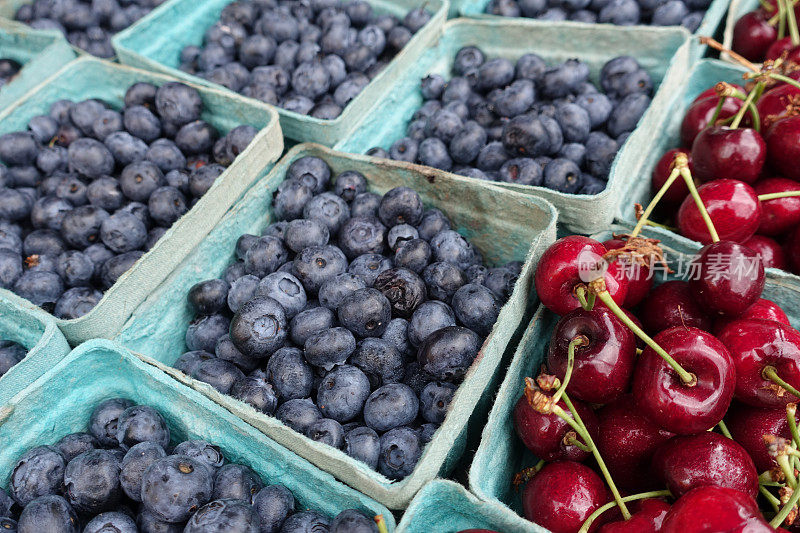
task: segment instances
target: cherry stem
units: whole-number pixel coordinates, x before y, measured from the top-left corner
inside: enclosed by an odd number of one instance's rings
[[[783,484],[773,480],[772,471],[768,470],[763,472],[759,475],[758,481],[760,485],[767,486],[778,487],[783,486]]]
[[[720,239],[715,227],[699,194],[692,178],[691,172],[688,167],[681,168],[681,173],[692,197],[706,225],[712,240],[712,242],[718,242]]]
[[[758,200],[762,202],[777,199],[791,197],[795,197],[800,196],[800,189],[795,191],[787,191],[772,193],[764,194],[757,196]]]
[[[646,225],[654,227],[664,229],[669,231],[676,232],[678,231],[678,228],[664,224],[659,223],[649,220],[647,220]]]
[[[762,485],[759,485],[759,491],[765,498],[777,514],[780,510],[780,500],[771,493],[770,493],[768,489]]]
[[[742,65],[749,70],[756,72],[761,70],[754,64],[739,54],[729,49],[714,39],[709,37],[701,36],[699,39],[701,43],[706,45],[718,51],[727,53],[731,58]]]
[[[587,519],[580,528],[579,533],[584,533],[588,532],[593,522],[604,512],[611,509],[616,506],[616,502],[610,502],[595,510]],[[635,501],[641,499],[665,497],[671,497],[671,493],[667,490],[661,490],[659,491],[653,491],[627,496],[621,499],[625,502]]]
[[[796,397],[800,398],[800,391],[799,391],[779,377],[775,368],[771,366],[765,366],[762,371],[762,378],[771,381],[779,386],[788,392]]]
[[[560,411],[565,415],[561,417],[572,425],[578,434],[592,451],[592,453],[604,477],[625,520],[630,519],[631,514],[627,508],[597,447],[593,441],[583,421],[566,393],[563,396],[563,401],[567,406],[572,416],[571,421],[563,417],[567,414],[557,405],[555,405],[554,412]]]
[[[379,533],[388,533],[388,529],[384,520],[383,515],[378,515],[374,517],[378,530]]]
[[[775,459],[776,462],[785,476],[787,485],[793,489],[797,488],[797,480],[794,471],[794,460],[790,461],[788,454],[779,454]]]
[[[731,440],[734,440],[724,421],[720,420],[718,424],[720,431],[723,435],[724,436]]]
[[[756,94],[752,91],[746,95],[739,91],[734,89],[729,96],[743,101],[743,105],[738,112],[734,119],[729,119],[733,128],[738,127],[738,122],[735,118],[739,113],[743,114],[748,109],[753,120],[753,129],[758,132],[760,132],[760,117],[750,95],[757,96],[755,95],[760,95],[760,89]],[[736,125],[732,125],[735,121]]]
[[[791,435],[795,446],[800,447],[800,432],[798,431],[798,427],[796,419],[796,404],[793,403],[786,406],[787,415],[787,419]]]
[[[800,32],[798,32],[797,20],[796,19],[793,7],[791,4],[790,0],[783,0],[784,4],[784,9],[787,19],[788,28],[791,39],[792,45],[797,46],[800,42]],[[778,0],[779,3],[782,0]]]
[[[607,290],[598,293],[597,297],[632,331],[660,356],[677,373],[684,385],[689,386],[694,386],[697,381],[697,377],[688,372],[659,345],[630,319],[624,311],[617,304]]]
[[[680,168],[675,166],[667,179],[648,205],[637,222],[630,235],[630,238],[634,238],[639,234],[658,203],[663,197],[667,191],[677,179],[680,175]]]
[[[557,404],[565,392],[571,377],[574,366],[575,354],[575,350],[580,346],[587,346],[589,342],[588,338],[583,335],[579,335],[572,339],[568,345],[567,356],[567,366],[565,374],[560,386],[551,398],[552,403]]]
[[[716,124],[727,96],[720,95],[714,113],[711,118],[708,124],[712,125]]]
[[[567,444],[575,446],[585,452],[591,453],[592,449],[582,442],[578,440],[577,436],[571,434],[567,440]]]
[[[586,286],[581,284],[575,287],[574,292],[575,297],[576,297],[584,310],[589,311],[593,309],[595,302],[595,295],[587,290]]]
[[[787,502],[769,524],[774,528],[776,528],[780,526],[794,508],[800,499],[800,490],[794,490],[791,496]]]
[[[778,73],[774,72],[767,72],[767,76],[778,81],[781,81],[788,84],[800,89],[800,82],[788,77]]]
[[[737,129],[746,112],[750,110],[754,118],[754,129],[758,131],[755,120],[758,116],[756,110],[754,115],[751,109],[752,103],[758,91],[754,87],[747,95],[742,106],[735,116],[733,121],[730,126],[733,129]],[[760,127],[760,119],[758,125]]]

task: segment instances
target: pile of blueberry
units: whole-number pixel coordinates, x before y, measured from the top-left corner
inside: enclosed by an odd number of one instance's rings
[[[118,112],[96,99],[77,102],[59,100],[50,107],[49,114],[36,116],[29,121],[27,130],[0,135],[0,166],[0,287],[7,288],[61,318],[70,319],[84,315],[94,307],[103,294],[127,270],[212,186],[215,180],[252,139],[258,130],[248,125],[236,127],[221,137],[213,126],[201,119],[203,104],[199,92],[183,83],[171,82],[158,87],[140,81],[126,91],[124,109]]]
[[[453,65],[453,77],[448,81],[438,74],[427,75],[421,82],[421,92],[425,102],[414,114],[404,137],[396,141],[388,152],[380,148],[370,149],[369,154],[429,166],[474,178],[543,187],[566,193],[596,194],[604,190],[611,165],[617,152],[650,104],[654,81],[632,56],[619,56],[606,63],[600,73],[601,91],[589,81],[589,66],[577,59],[570,59],[558,66],[548,66],[542,58],[534,54],[525,54],[514,63],[504,58],[487,59],[479,47],[469,46],[458,50]]]
[[[485,11],[490,14],[509,17],[525,17],[549,21],[562,21],[567,20],[588,23],[607,23],[621,25],[683,26],[691,32],[696,32],[712,0],[490,0]]]
[[[130,26],[164,1],[162,0],[35,0],[31,3],[20,6],[15,14],[15,19],[25,23],[36,29],[49,30],[57,30],[63,33],[72,45],[98,57],[109,58],[116,55],[111,43],[112,35]]]
[[[0,531],[27,533],[139,533],[198,533],[217,532],[240,533],[304,533],[314,531],[334,533],[377,533],[375,522],[356,510],[344,510],[332,520],[313,510],[299,510],[293,495],[284,485],[266,485],[257,472],[245,465],[228,463],[218,447],[203,440],[188,440],[171,447],[169,428],[161,414],[154,409],[122,398],[113,398],[100,403],[92,413],[87,432],[69,434],[52,446],[38,446],[27,451],[15,464],[8,482],[8,493],[0,488]]]
[[[180,56],[180,68],[250,97],[305,115],[327,120],[338,117],[346,105],[362,91],[368,84],[430,19],[431,15],[423,6],[408,12],[402,21],[391,15],[375,15],[370,4],[364,0],[337,1],[333,0],[236,0],[223,9],[219,20],[205,32],[203,47],[191,45],[184,48]]]
[[[27,354],[27,349],[18,343],[12,341],[0,340],[0,378],[12,367],[24,359]]]
[[[424,208],[420,196],[408,187],[396,187],[382,196],[368,192],[366,178],[357,171],[344,171],[334,178],[324,159],[305,156],[292,163],[274,198],[275,221],[258,235],[241,235],[235,249],[237,261],[229,266],[222,278],[203,281],[192,287],[187,298],[196,315],[184,336],[189,350],[173,366],[277,419],[307,437],[342,450],[390,478],[399,480],[411,473],[423,449],[445,417],[451,400],[513,288],[521,267],[518,262],[495,268],[483,267],[480,252],[454,229],[441,210]]]
[[[21,64],[13,59],[7,58],[0,58],[0,88],[1,88],[12,80],[19,72],[21,68]]]

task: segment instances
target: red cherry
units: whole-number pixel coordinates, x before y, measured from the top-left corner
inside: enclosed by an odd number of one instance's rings
[[[635,307],[645,298],[652,288],[653,282],[653,277],[648,267],[635,262],[618,260],[616,261],[621,263],[622,268],[615,271],[625,276],[625,283],[627,287],[626,297],[623,306],[630,308]],[[615,238],[602,242],[607,250],[618,249],[623,247],[627,244],[625,240]]]
[[[680,280],[670,280],[656,287],[645,301],[639,314],[647,332],[653,335],[671,327],[683,325],[709,331],[711,327],[711,320],[695,301],[692,296],[688,283]]]
[[[787,260],[783,249],[777,241],[769,237],[759,235],[755,235],[744,241],[743,245],[755,252],[761,259],[765,268],[770,268],[787,269]]]
[[[791,326],[789,319],[783,309],[772,301],[760,298],[742,314],[734,318],[719,317],[714,324],[714,333],[718,336],[722,329],[733,321],[745,319],[760,319],[773,320]]]
[[[764,267],[755,252],[745,246],[729,241],[719,241],[701,248],[694,260],[692,266],[693,270],[690,275],[689,286],[695,301],[711,315],[734,317],[743,313],[760,298],[764,287],[765,279]]]
[[[747,183],[753,183],[760,177],[766,158],[766,144],[758,132],[750,128],[739,128],[733,129],[722,126],[710,126],[701,131],[696,137],[692,146],[693,176],[702,181],[708,181],[721,178],[734,178]]]
[[[765,135],[768,153],[768,160],[774,169],[787,178],[800,180],[800,167],[797,163],[800,158],[800,116],[793,116],[776,121]]]
[[[791,437],[786,411],[782,408],[759,408],[735,402],[726,416],[726,424],[732,436],[748,453],[753,460],[758,472],[766,471],[775,465],[774,459],[770,456],[763,440],[763,435],[772,435],[788,439]]]
[[[585,520],[599,507],[609,501],[608,491],[600,477],[590,468],[580,463],[569,461],[560,461],[547,464],[526,484],[522,495],[523,515],[529,520],[555,533],[574,533],[578,531]],[[601,524],[595,521],[589,531],[595,531]]]
[[[773,367],[780,378],[795,388],[800,388],[800,332],[789,326],[775,321],[760,319],[735,320],[720,331],[719,339],[727,348],[736,366],[736,380],[735,395],[738,400],[757,407],[774,408],[781,407],[797,401],[796,397],[776,386],[762,375],[766,367]]]
[[[528,449],[541,459],[549,462],[559,460],[584,461],[590,454],[573,445],[564,444],[564,436],[572,429],[566,421],[554,414],[542,414],[533,409],[523,394],[516,404],[513,413],[514,426],[517,434]],[[573,404],[592,437],[597,434],[598,423],[594,412],[580,400],[572,399]],[[569,414],[568,408],[562,400],[557,404]]]
[[[800,272],[800,225],[795,230],[791,232],[785,244],[785,250],[787,258],[793,272],[797,273]]]
[[[694,103],[707,97],[712,96],[718,98],[716,90],[716,85],[713,85],[696,96],[692,103]],[[740,92],[747,93],[744,87],[740,85],[736,84],[729,84],[734,88]]]
[[[679,153],[683,153],[687,156],[690,171],[693,171],[691,151],[679,148],[670,150],[665,153],[654,167],[651,178],[651,187],[654,192],[660,190],[671,174],[675,154]],[[665,204],[679,204],[690,193],[685,181],[679,177],[670,187],[663,196],[661,201]]]
[[[760,201],[762,207],[758,233],[771,236],[782,234],[800,224],[800,197],[789,197]],[[800,191],[800,182],[781,177],[765,178],[754,185],[755,194],[760,195],[793,191]]]
[[[785,52],[789,53],[794,47],[792,42],[791,37],[785,37],[775,41],[767,50],[765,55],[765,59],[774,60],[778,58]]]
[[[732,49],[749,60],[754,62],[758,62],[762,61],[769,47],[777,38],[777,29],[767,22],[768,17],[764,15],[762,11],[753,11],[742,16],[736,23],[734,27]]]
[[[696,383],[692,386],[683,383],[672,367],[650,347],[646,348],[641,355],[635,369],[632,390],[636,403],[643,414],[660,427],[677,434],[694,434],[711,428],[721,420],[732,399],[736,378],[734,364],[725,346],[710,334],[696,328],[673,327],[656,335],[653,339],[687,371],[696,376]]]
[[[551,337],[546,362],[548,369],[562,381],[565,376],[568,364],[568,347],[571,341],[577,337],[582,336],[588,341],[587,345],[577,347],[574,351],[574,368],[566,390],[571,396],[589,403],[606,403],[615,399],[628,389],[636,357],[636,336],[606,307],[597,306],[589,312],[581,308],[572,311],[561,318],[555,327]]]
[[[617,521],[605,524],[598,531],[598,533],[655,533],[659,531],[666,515],[670,508],[670,505],[662,500],[654,499],[645,499],[637,502],[639,510],[632,514],[632,517],[626,521]],[[632,503],[627,505],[633,507]]]
[[[681,126],[681,140],[684,147],[691,147],[698,133],[704,129],[709,123],[715,112],[716,107],[719,100],[718,96],[714,95],[695,101],[688,109],[683,119]],[[727,97],[724,102],[721,110],[718,119],[724,119],[734,116],[742,106],[742,101],[732,97]]]
[[[607,251],[599,241],[582,236],[574,235],[559,239],[544,252],[537,267],[534,280],[537,293],[542,304],[558,315],[563,315],[581,306],[574,293],[575,288],[590,281],[597,274],[590,272],[598,262],[606,264],[602,257]],[[627,286],[624,282],[624,276],[616,272],[621,266],[616,262],[612,262],[603,276],[608,291],[616,303],[622,305],[626,296]]]
[[[758,473],[752,459],[744,448],[731,439],[716,433],[706,431],[696,435],[680,436],[674,437],[662,445],[653,456],[653,470],[660,479],[665,482],[673,496],[678,497],[699,486],[714,485],[736,489],[756,498],[758,491]]]
[[[655,425],[636,409],[633,398],[629,395],[625,395],[607,405],[598,411],[599,426],[597,436],[594,441],[616,484],[622,491],[637,492],[654,489],[657,482],[649,472],[652,457],[658,446],[667,441],[673,434]]]
[[[734,489],[710,485],[693,489],[684,495],[675,502],[666,516],[662,525],[661,533],[714,533],[736,531],[742,531],[741,526],[753,524],[753,529],[747,529],[748,532],[757,533],[773,531],[762,519],[756,502],[746,494]],[[763,522],[768,529],[759,528],[759,522]]]
[[[758,228],[761,214],[761,205],[752,187],[741,181],[730,179],[719,179],[701,185],[698,189],[699,196],[706,208],[720,239],[742,242],[754,234]],[[705,244],[712,242],[712,238],[696,204],[692,196],[687,196],[682,203],[677,216],[680,233],[689,238]]]
[[[757,110],[762,123],[762,131],[766,132],[776,121],[786,116],[800,94],[800,88],[784,83],[782,83],[763,93],[756,105]]]

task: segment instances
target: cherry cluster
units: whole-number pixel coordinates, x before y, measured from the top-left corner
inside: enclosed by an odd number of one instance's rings
[[[786,53],[786,59],[796,62],[800,59],[800,36],[797,29],[797,20],[800,15],[800,6],[791,0],[763,0],[756,10],[747,13],[738,19],[734,27],[732,44],[733,52],[750,61],[776,60]]]

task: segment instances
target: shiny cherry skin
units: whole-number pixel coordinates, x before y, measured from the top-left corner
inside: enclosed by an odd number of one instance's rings
[[[621,490],[633,493],[657,489],[657,480],[649,473],[652,457],[658,447],[669,439],[673,434],[657,426],[635,408],[635,403],[631,395],[624,395],[615,401],[601,408],[597,414],[599,425],[597,436],[594,441],[616,484]]]
[[[800,167],[797,163],[800,158],[800,116],[793,116],[776,121],[767,132],[765,136],[768,153],[768,160],[772,167],[783,176],[791,179],[800,180]]]
[[[788,264],[786,256],[784,251],[780,244],[772,238],[760,235],[754,235],[742,243],[743,245],[755,252],[760,257],[765,268],[776,268],[785,270]]]
[[[650,347],[646,348],[640,356],[634,372],[632,392],[640,411],[654,423],[666,430],[678,434],[692,434],[707,430],[717,424],[723,417],[732,399],[736,382],[734,363],[725,346],[710,334],[698,329],[679,326],[663,331],[654,337],[655,341],[687,371],[696,377],[696,383],[692,386],[684,384],[672,368]]]
[[[719,241],[704,247],[699,251],[692,264],[693,271],[690,277],[689,284],[694,299],[710,315],[715,317],[719,316],[736,317],[743,313],[761,297],[765,282],[765,272],[763,264],[755,252],[743,245],[728,241]]]
[[[692,103],[696,102],[710,96],[717,98],[716,84],[715,84],[705,90],[695,97]],[[736,84],[730,84],[733,88],[741,92],[747,92],[743,86]]]
[[[712,533],[742,531],[741,526],[752,525],[748,532],[757,533],[773,531],[767,524],[768,529],[758,528],[759,521],[764,523],[755,500],[743,492],[730,488],[711,485],[696,488],[685,494],[674,503],[662,523],[661,533]]]
[[[720,98],[715,94],[695,101],[689,108],[684,116],[681,126],[680,132],[682,145],[688,148],[692,146],[696,136],[707,126],[714,115],[716,107]],[[734,116],[742,106],[742,101],[732,97],[725,99],[721,110],[718,119],[724,119]]]
[[[555,533],[576,533],[583,523],[596,509],[609,501],[608,492],[601,478],[590,468],[580,463],[569,461],[560,461],[546,464],[526,485],[522,494],[523,515],[529,520]],[[590,531],[595,531],[601,524],[595,521]]]
[[[708,181],[721,178],[732,177],[747,183],[754,183],[761,175],[766,158],[766,144],[758,132],[750,128],[738,128],[734,129],[724,126],[710,126],[701,131],[697,136],[692,146],[693,176],[702,181]]]
[[[513,420],[516,433],[528,449],[537,457],[549,462],[560,460],[583,461],[591,454],[573,445],[564,444],[564,437],[572,429],[566,421],[554,414],[542,414],[533,409],[524,395],[518,401],[513,411]],[[595,413],[586,404],[576,399],[571,399],[574,406],[593,439],[597,434],[598,424]],[[569,409],[562,400],[557,403],[563,410],[569,413]]]
[[[761,201],[761,214],[759,226],[757,232],[762,235],[773,236],[783,234],[800,224],[800,197],[790,197]],[[773,177],[761,180],[754,185],[755,194],[760,195],[793,191],[800,191],[800,182],[781,177]]]
[[[682,153],[686,155],[688,160],[690,171],[694,172],[691,157],[691,150],[679,148],[667,151],[659,160],[653,170],[651,177],[651,187],[654,195],[662,187],[669,177],[672,171],[672,164],[677,153]],[[682,177],[678,177],[669,188],[662,198],[661,202],[668,205],[679,204],[689,195],[689,191],[685,181]]]
[[[760,298],[742,314],[734,318],[729,318],[721,317],[716,320],[713,328],[714,334],[718,336],[722,329],[732,322],[737,320],[748,319],[760,319],[773,320],[791,326],[788,316],[780,306],[773,302],[764,298]]]
[[[666,329],[676,326],[686,326],[698,328],[709,332],[712,325],[711,320],[705,312],[696,302],[686,281],[678,280],[669,280],[654,288],[642,305],[639,314],[645,329],[649,334],[654,335]]]
[[[732,49],[749,60],[755,62],[761,62],[770,46],[777,40],[777,29],[767,22],[768,18],[761,10],[748,13],[739,18],[734,27]]]
[[[763,435],[772,435],[789,439],[791,436],[785,408],[762,408],[750,406],[739,402],[734,402],[725,418],[727,426],[734,440],[744,448],[753,460],[758,472],[763,472],[773,467],[775,463],[769,454],[763,440]]]
[[[741,181],[730,179],[718,179],[701,185],[698,189],[698,193],[714,225],[720,239],[742,242],[757,232],[760,221],[761,207],[756,194],[751,186]],[[692,196],[687,196],[681,205],[677,217],[678,226],[681,234],[693,240],[706,244],[712,242],[711,235]]]
[[[544,306],[559,315],[563,315],[581,306],[574,293],[576,287],[589,281],[594,277],[592,270],[597,263],[606,264],[602,257],[607,251],[601,243],[588,237],[574,235],[559,239],[544,252],[537,267],[534,280],[538,296]],[[623,276],[615,273],[620,267],[617,262],[612,262],[603,276],[608,291],[616,303],[623,305],[626,296],[627,286]]]
[[[659,531],[665,517],[671,506],[663,500],[653,499],[645,499],[639,501],[627,504],[632,513],[631,519],[624,521],[617,521],[604,524],[598,531],[598,533],[655,533]],[[638,510],[633,512],[634,503],[638,504]]]
[[[784,247],[791,271],[795,273],[800,273],[800,226],[799,226],[790,233],[785,243]]]
[[[623,305],[628,308],[632,308],[639,304],[647,295],[651,290],[653,283],[653,276],[648,267],[627,259],[618,258],[616,261],[621,263],[622,268],[614,271],[618,273],[625,275],[627,290],[626,297]],[[622,248],[626,245],[626,240],[614,238],[603,242],[607,250]]]
[[[756,108],[759,114],[761,122],[761,132],[767,132],[774,122],[786,117],[793,103],[797,102],[797,98],[800,94],[800,88],[788,84],[782,83],[764,92],[756,104]]]
[[[791,37],[784,37],[773,42],[767,50],[765,54],[765,59],[773,60],[778,58],[785,52],[789,52],[793,47]]]
[[[753,461],[744,448],[733,440],[717,433],[706,431],[696,435],[676,436],[660,446],[653,456],[652,470],[676,498],[697,487],[707,485],[715,485],[737,489],[755,498],[758,492],[758,473]]]
[[[568,346],[572,339],[581,336],[588,340],[588,345],[578,346],[575,350],[574,368],[566,390],[571,396],[589,403],[606,403],[614,400],[628,389],[636,357],[636,337],[607,307],[595,306],[590,312],[581,308],[574,310],[561,318],[554,328],[548,350],[546,364],[550,372],[560,379],[564,379],[568,363]]]
[[[800,332],[789,326],[772,320],[756,319],[744,319],[734,321],[723,328],[719,334],[719,339],[727,348],[736,366],[736,378],[735,397],[740,401],[756,407],[779,408],[798,400],[794,396],[774,386],[772,382],[761,376],[766,366],[770,366],[775,368],[779,377],[795,388],[800,388]]]

